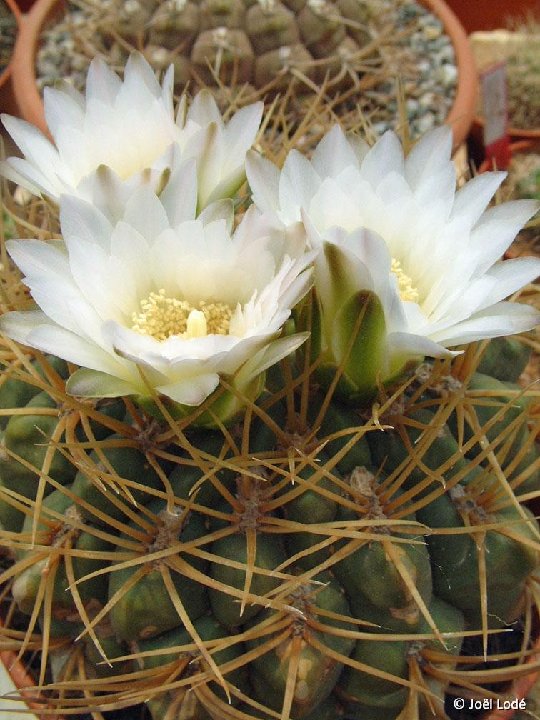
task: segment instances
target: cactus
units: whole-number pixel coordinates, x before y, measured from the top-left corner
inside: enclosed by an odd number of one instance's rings
[[[194,79],[203,84],[242,85],[248,82],[252,87],[285,89],[291,81],[321,82],[329,72],[338,87],[343,76],[350,82],[353,73],[378,63],[374,27],[378,9],[368,0],[353,3],[330,0],[310,0],[306,2],[271,0],[252,2],[245,0],[168,0],[159,3],[134,0],[114,0],[106,4],[85,3],[89,27],[78,30],[86,44],[95,42],[95,31],[100,34],[113,62],[121,61],[126,43],[142,48],[148,60],[157,68],[165,68],[173,62],[178,89]]]
[[[256,398],[243,393],[225,372],[200,405],[185,406],[164,394],[87,398],[69,391],[82,369],[3,336],[0,341],[2,444],[0,455],[0,544],[6,557],[0,577],[6,611],[0,641],[25,657],[37,649],[35,702],[45,713],[76,715],[144,705],[152,720],[351,720],[443,717],[446,691],[485,694],[480,685],[501,677],[498,661],[505,660],[504,679],[523,674],[535,606],[538,602],[539,528],[528,503],[539,496],[538,390],[516,384],[535,340],[528,336],[470,343],[462,355],[406,365],[371,396],[344,393],[346,356],[319,368],[316,355],[318,313],[309,294],[302,297],[276,343],[287,341],[297,325],[311,337],[269,368],[263,363]],[[523,652],[502,652],[486,659],[496,670],[468,673],[472,657],[459,655],[465,638],[478,638],[486,655],[491,636],[504,636],[520,619],[524,622]],[[2,314],[28,307],[28,298],[6,255],[3,270]],[[84,235],[89,203],[72,200],[81,209],[79,232]],[[373,336],[380,324],[365,322]],[[110,223],[101,213],[100,228]],[[286,237],[294,248],[293,230]]]
[[[54,369],[54,357],[7,361],[11,407],[7,408],[0,508],[3,544],[13,552],[14,562],[2,579],[11,579],[15,616],[26,615],[29,626],[23,645],[39,634],[56,679],[85,684],[85,704],[107,707],[123,696],[126,703],[146,702],[152,717],[255,718],[395,717],[413,702],[441,713],[448,682],[460,683],[459,650],[464,636],[480,633],[484,638],[522,615],[536,590],[533,575],[538,566],[538,529],[533,516],[519,498],[537,495],[539,455],[530,438],[535,432],[533,404],[508,383],[475,372],[481,355],[471,351],[457,369],[442,361],[425,367],[381,406],[377,422],[326,393],[305,393],[312,376],[284,384],[285,404],[266,393],[238,424],[222,432],[191,430],[188,422],[157,422],[122,401],[123,414],[63,396],[63,434],[58,433],[58,414],[39,415],[40,410],[57,408],[64,380]],[[496,341],[486,347],[479,367],[488,369],[491,354],[508,354],[512,365],[515,342]],[[526,445],[529,461],[518,473],[512,459]],[[44,451],[43,437],[54,437],[58,463]],[[75,707],[76,694],[59,696],[59,707]],[[513,369],[498,365],[502,378]]]

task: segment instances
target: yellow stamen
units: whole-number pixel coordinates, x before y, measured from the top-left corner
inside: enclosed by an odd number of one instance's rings
[[[397,278],[400,296],[403,301],[419,302],[419,292],[413,285],[411,277],[406,274],[403,269],[400,261],[392,257],[391,266],[391,272],[395,274]]]
[[[220,302],[209,302],[201,300],[196,307],[186,300],[166,296],[165,289],[161,289],[156,292],[151,292],[147,297],[140,301],[140,312],[132,312],[132,329],[143,335],[150,336],[160,341],[165,340],[172,336],[177,336],[185,338],[203,337],[209,334],[228,334],[232,310],[228,304]]]

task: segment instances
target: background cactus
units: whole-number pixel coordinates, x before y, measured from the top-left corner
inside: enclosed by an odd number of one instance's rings
[[[396,80],[399,76],[408,101],[407,112],[412,133],[420,134],[446,118],[455,94],[456,74],[454,51],[440,21],[419,2],[406,0],[230,0],[99,0],[68,3],[66,18],[43,35],[46,39],[38,54],[38,81],[47,85],[65,76],[82,89],[91,58],[100,55],[116,70],[123,67],[131,49],[138,48],[157,71],[174,64],[176,93],[209,85],[225,108],[249,103],[260,97],[270,100],[278,93],[289,96],[288,114],[299,120],[306,111],[306,97],[320,92],[344,123],[357,124],[359,106],[378,132],[403,120],[399,117]]]

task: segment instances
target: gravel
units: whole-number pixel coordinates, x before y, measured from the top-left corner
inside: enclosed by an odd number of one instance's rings
[[[16,34],[16,21],[11,11],[3,0],[0,0],[0,73],[6,68],[11,58],[14,43]]]
[[[443,123],[454,101],[457,82],[457,72],[453,47],[439,20],[418,3],[408,0],[379,0],[386,4],[385,15],[392,13],[391,21],[395,24],[397,41],[391,45],[383,44],[380,49],[385,65],[385,78],[363,92],[354,101],[361,109],[375,133],[379,135],[389,128],[396,128],[399,123],[397,79],[400,80],[410,132],[414,138]],[[126,49],[116,44],[107,52],[106,40],[97,37],[85,1],[77,5],[70,2],[64,20],[46,29],[42,46],[38,53],[37,64],[38,84],[42,87],[53,84],[63,77],[79,89],[83,89],[86,71],[92,56],[97,52],[108,53],[108,60],[113,67],[120,69],[125,61]],[[110,0],[94,0],[94,5],[101,3],[104,9],[110,5]],[[412,28],[412,31],[402,32],[403,28]]]

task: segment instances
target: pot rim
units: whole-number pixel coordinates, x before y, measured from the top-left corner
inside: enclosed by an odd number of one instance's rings
[[[454,148],[458,147],[466,138],[474,118],[479,85],[477,70],[471,46],[466,32],[457,16],[444,0],[418,0],[442,21],[445,31],[451,39],[455,54],[455,59],[458,75],[457,89],[453,105],[444,123],[451,125],[454,135]]]
[[[38,712],[44,709],[42,703],[41,705],[32,700],[31,688],[35,688],[36,684],[35,680],[30,674],[14,650],[0,650],[0,663],[3,664],[13,683],[19,692],[19,698],[12,698],[17,701],[20,697],[20,702],[25,704],[29,710]],[[51,720],[64,720],[60,715],[46,715]],[[4,622],[2,617],[0,617],[0,628],[4,628]],[[21,717],[28,717],[28,713],[24,713]],[[36,719],[41,716],[35,715]]]

